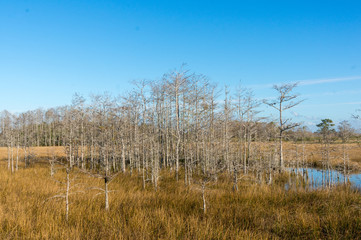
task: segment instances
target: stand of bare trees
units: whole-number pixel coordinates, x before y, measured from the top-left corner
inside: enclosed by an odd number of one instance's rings
[[[1,128],[0,137],[2,146],[6,146],[8,153],[8,169],[14,173],[20,166],[26,167],[34,161],[29,147],[40,146],[63,146],[66,151],[66,158],[68,162],[68,173],[74,167],[93,175],[104,179],[105,209],[109,208],[108,184],[120,172],[137,172],[141,175],[143,187],[152,186],[157,190],[162,169],[167,169],[172,172],[177,180],[183,178],[186,185],[193,183],[193,176],[206,175],[210,172],[215,173],[221,169],[231,176],[235,191],[238,191],[238,183],[245,175],[252,176],[255,182],[271,184],[276,171],[282,172],[285,167],[283,148],[284,133],[300,125],[285,118],[285,111],[296,106],[301,102],[296,99],[298,95],[292,93],[297,84],[288,84],[274,87],[278,94],[277,99],[263,102],[276,109],[279,115],[278,123],[268,122],[260,116],[259,103],[254,97],[251,90],[241,89],[234,95],[226,88],[223,94],[204,76],[181,68],[164,75],[160,81],[142,81],[134,82],[134,89],[125,96],[115,98],[108,94],[92,95],[89,100],[76,94],[71,105],[43,110],[39,109],[19,114],[12,114],[4,110],[0,117]],[[304,132],[299,131],[295,143],[295,167],[305,166]],[[340,126],[341,137],[345,143],[349,140],[348,124]],[[347,174],[348,164],[347,148],[345,144],[344,155],[344,170]],[[325,150],[329,143],[326,132],[323,136]],[[224,101],[219,101],[221,93]],[[211,178],[216,181],[217,175]]]

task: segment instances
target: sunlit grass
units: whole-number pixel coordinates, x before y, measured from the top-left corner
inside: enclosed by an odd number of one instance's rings
[[[155,192],[150,184],[143,191],[140,175],[118,175],[109,187],[116,192],[110,193],[110,212],[105,212],[103,194],[95,197],[96,191],[87,188],[102,185],[101,180],[92,178],[82,173],[72,173],[79,178],[73,183],[83,183],[77,188],[86,192],[70,196],[70,214],[68,223],[65,219],[65,204],[63,200],[47,199],[55,195],[61,189],[61,184],[51,180],[47,165],[38,165],[12,174],[6,169],[6,165],[0,164],[0,239],[7,239],[258,239],[277,238],[281,239],[300,238],[307,239],[328,238],[337,239],[344,238],[355,239],[360,238],[361,226],[361,195],[353,190],[340,187],[332,190],[321,190],[309,192],[302,190],[285,191],[281,186],[261,186],[247,182],[240,182],[239,192],[232,192],[232,186],[223,175],[219,179],[219,183],[211,186],[207,192],[208,212],[203,214],[201,194],[194,186],[185,187],[182,181],[176,182],[169,171],[163,171],[159,189]],[[62,171],[58,171],[54,178],[62,179],[65,175]]]

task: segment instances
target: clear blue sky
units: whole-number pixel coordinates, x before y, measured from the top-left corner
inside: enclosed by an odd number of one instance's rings
[[[301,81],[302,86],[296,89],[307,100],[294,110],[295,119],[316,124],[322,117],[336,120],[349,119],[356,109],[361,108],[361,1],[306,1],[211,1],[189,0],[177,1],[102,1],[82,0],[74,1],[0,0],[0,110],[5,109],[15,112],[24,111],[41,107],[45,108],[69,104],[74,93],[78,92],[85,95],[107,91],[118,95],[130,88],[129,81],[136,79],[158,79],[165,73],[186,63],[192,71],[204,74],[220,86],[228,85],[233,89],[242,81],[243,85],[254,89],[256,97],[260,99],[274,96],[275,92],[269,87],[276,83]]]

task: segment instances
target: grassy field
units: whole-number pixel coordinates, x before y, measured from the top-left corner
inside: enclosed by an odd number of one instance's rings
[[[68,223],[65,217],[65,203],[63,198],[51,198],[64,192],[64,184],[58,183],[65,180],[65,173],[63,169],[59,169],[54,177],[50,177],[49,165],[45,161],[35,162],[25,169],[21,165],[20,170],[12,174],[7,169],[7,148],[0,148],[0,231],[0,239],[271,239],[361,239],[361,193],[349,188],[341,187],[330,190],[307,191],[302,189],[285,191],[282,184],[271,186],[255,184],[249,181],[242,181],[238,192],[232,192],[232,180],[222,175],[216,184],[210,186],[206,193],[208,208],[206,215],[202,210],[202,196],[198,185],[185,186],[183,181],[176,182],[173,174],[166,170],[162,170],[159,189],[155,191],[150,184],[143,191],[141,177],[136,174],[119,174],[109,187],[115,191],[110,194],[110,211],[104,211],[104,196],[91,188],[102,187],[102,180],[92,178],[85,174],[75,170],[71,174],[75,186],[70,197],[70,211]],[[47,158],[53,155],[64,156],[65,152],[63,147],[35,147],[30,150],[34,160]],[[310,164],[317,164],[320,160],[320,144],[306,144],[307,159]],[[349,144],[350,161],[355,171],[359,171],[361,165],[360,148],[355,144]],[[340,145],[334,145],[334,150],[333,166],[341,165]],[[293,145],[286,143],[286,154],[292,155]],[[280,176],[274,182],[282,182],[286,176]],[[24,151],[19,150],[21,160]]]
[[[312,166],[318,167],[322,165],[321,162],[322,157],[321,154],[321,144],[315,143],[309,143],[305,145],[305,159],[308,164]],[[38,159],[51,158],[52,155],[60,156],[65,157],[65,151],[64,147],[31,147],[30,152],[34,157],[34,159]],[[347,146],[350,161],[349,162],[350,168],[354,173],[361,172],[361,145],[354,143],[345,145]],[[331,144],[330,156],[331,166],[342,168],[343,164],[342,153],[342,144]],[[294,159],[295,153],[296,145],[289,142],[284,142],[284,155],[286,160]],[[0,147],[0,160],[5,160],[8,156],[7,148],[3,147]],[[298,144],[299,159],[301,159],[302,151],[302,145]],[[260,149],[266,149],[267,144],[261,143],[253,143],[254,145],[261,144]],[[19,154],[19,158],[22,159],[24,155],[24,151],[20,147]],[[13,151],[14,157],[16,154],[16,147]]]
[[[143,191],[141,178],[135,174],[118,175],[110,185],[110,189],[117,190],[110,194],[110,209],[107,213],[104,209],[104,195],[96,196],[97,191],[90,190],[91,187],[101,186],[102,182],[82,173],[72,173],[72,177],[78,177],[72,184],[80,184],[73,191],[85,191],[70,196],[70,210],[69,221],[65,221],[65,202],[61,199],[48,199],[60,193],[64,186],[51,178],[49,168],[46,164],[36,164],[26,169],[21,169],[13,174],[6,169],[6,165],[3,161],[0,166],[0,239],[271,239],[361,239],[361,200],[360,193],[346,188],[314,191],[294,190],[286,191],[280,186],[261,186],[246,182],[241,182],[239,192],[232,192],[232,187],[226,177],[221,176],[216,184],[211,186],[206,193],[207,202],[209,207],[207,213],[203,213],[201,194],[196,185],[186,187],[182,181],[176,182],[169,171],[162,172],[159,190],[155,192],[151,185]],[[65,178],[64,170],[59,170],[53,178],[60,180]]]

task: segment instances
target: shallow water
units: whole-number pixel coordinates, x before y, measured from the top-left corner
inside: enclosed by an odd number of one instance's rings
[[[361,189],[361,174],[350,174],[345,179],[344,174],[340,172],[335,170],[326,170],[311,168],[297,168],[299,169],[292,168],[287,169],[293,173],[297,173],[297,175],[304,176],[305,180],[308,184],[309,187],[314,188],[319,188],[323,186],[332,185],[342,184],[346,181],[345,180],[351,184],[351,186]],[[288,189],[290,184],[286,184],[286,188]]]

